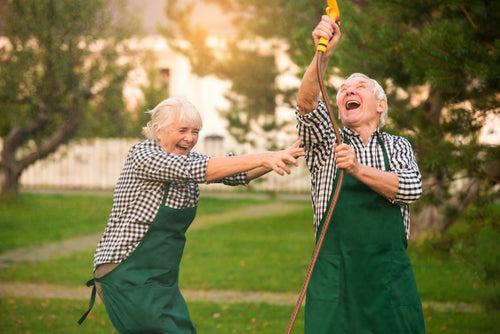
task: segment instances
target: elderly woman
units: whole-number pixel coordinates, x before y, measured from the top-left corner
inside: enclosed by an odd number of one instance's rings
[[[220,182],[229,185],[245,185],[252,180],[272,170],[282,175],[290,172],[288,164],[297,165],[296,158],[305,154],[299,142],[284,151],[212,158],[192,151],[197,142],[202,123],[200,115],[194,106],[184,98],[172,97],[162,102],[151,111],[151,120],[143,130],[147,140],[134,145],[130,150],[115,189],[113,207],[103,235],[98,244],[94,260],[94,279],[88,282],[88,286],[94,285],[93,300],[96,291],[104,302],[108,314],[113,324],[120,333],[196,333],[195,327],[190,319],[188,309],[178,286],[179,267],[185,243],[185,232],[195,217],[199,194],[198,183]],[[80,324],[93,306],[92,300],[89,310],[81,319]]]

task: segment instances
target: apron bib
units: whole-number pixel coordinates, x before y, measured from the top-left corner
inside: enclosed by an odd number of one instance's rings
[[[361,182],[345,174],[342,188],[314,268],[307,291],[305,313],[305,334],[355,334],[368,333],[391,334],[409,333],[416,334],[425,333],[425,328],[421,303],[409,258],[406,253],[407,242],[403,219],[399,206],[390,202]],[[390,170],[386,151],[382,141],[380,141],[384,152],[385,169]],[[318,238],[324,223],[323,219],[317,232]],[[333,188],[335,189],[338,178],[336,177]]]
[[[101,284],[106,310],[110,319],[120,334],[143,333],[195,334],[196,330],[190,318],[187,306],[178,286],[179,267],[185,243],[185,232],[195,217],[196,207],[184,209],[175,209],[165,206],[165,201],[169,190],[167,185],[162,203],[154,220],[138,246],[128,257],[115,268],[104,276],[94,279]]]

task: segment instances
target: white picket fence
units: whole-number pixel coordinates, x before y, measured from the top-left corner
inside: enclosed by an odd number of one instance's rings
[[[45,159],[38,161],[27,169],[21,176],[21,188],[26,189],[50,189],[73,190],[113,190],[127,155],[129,148],[139,140],[135,139],[92,139],[71,142],[70,144],[61,146],[56,152]],[[292,167],[292,174],[283,176],[272,172],[251,183],[249,189],[260,191],[282,193],[306,193],[310,191],[310,178],[303,158],[301,158],[299,168]],[[196,148],[198,152],[212,156],[221,156],[225,153],[224,149],[207,141],[200,141]],[[200,188],[212,191],[243,191],[244,187],[229,187],[219,184],[212,184],[208,185],[200,185]]]

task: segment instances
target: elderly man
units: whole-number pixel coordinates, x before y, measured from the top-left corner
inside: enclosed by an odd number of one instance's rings
[[[325,103],[318,99],[320,90],[316,68],[316,55],[304,76],[298,94],[296,115],[298,122],[297,128],[306,152],[306,160],[311,173],[314,226],[318,237],[325,222],[327,212],[338,178],[339,168],[347,172],[307,290],[305,317],[305,334],[359,333],[425,333],[422,308],[410,261],[406,253],[410,220],[408,204],[418,199],[422,192],[421,177],[411,145],[405,138],[388,134],[380,131],[387,116],[387,99],[382,87],[375,81],[362,74],[353,74],[342,85],[337,95],[339,117],[344,127],[340,132],[340,138],[336,138]],[[312,33],[316,46],[321,37],[331,41],[321,59],[323,72],[341,36],[339,27],[327,15],[323,17]]]

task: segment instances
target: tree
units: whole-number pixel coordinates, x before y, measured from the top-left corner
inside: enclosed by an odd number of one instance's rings
[[[0,162],[0,197],[18,193],[20,175],[25,169],[36,161],[47,156],[78,133],[85,134],[100,126],[106,126],[119,134],[123,133],[122,122],[127,116],[123,108],[122,88],[129,67],[117,62],[119,56],[126,48],[122,42],[134,25],[133,20],[125,17],[124,2],[120,0],[90,0],[84,1],[62,0],[17,0],[0,2],[0,78],[0,135],[3,140]]]
[[[478,139],[480,130],[491,117],[499,116],[500,61],[499,56],[500,40],[498,30],[493,23],[500,20],[499,2],[486,0],[471,2],[456,0],[442,1],[368,0],[346,1],[338,0],[341,16],[342,39],[330,64],[327,75],[345,76],[353,72],[363,72],[378,80],[388,91],[390,109],[388,131],[403,134],[410,139],[415,149],[424,178],[425,197],[415,208],[420,212],[415,222],[425,230],[445,231],[472,201],[490,201],[498,195],[494,188],[500,183],[500,151],[497,146],[480,143]],[[234,14],[234,21],[243,33],[237,39],[276,38],[288,46],[288,54],[295,64],[305,70],[311,59],[314,48],[311,33],[327,6],[327,0],[268,1],[249,0],[204,0],[219,4],[226,12]],[[217,64],[217,57],[203,49],[208,58],[197,52],[204,41],[203,34],[195,33],[201,29],[185,19],[180,30],[191,43],[189,49],[191,59]],[[241,68],[266,59],[254,54],[252,59],[237,58]],[[242,106],[239,112],[243,115],[253,115],[256,110]],[[237,49],[228,49],[222,63],[233,57]],[[243,78],[233,78],[231,68],[228,68],[226,77],[237,83]],[[258,91],[253,91],[243,97],[248,100],[258,98]],[[217,73],[216,66],[203,67],[208,73]],[[329,95],[334,96],[335,88],[329,86]],[[246,80],[254,80],[254,76],[247,76]],[[246,85],[260,85],[257,81]]]
[[[353,6],[345,6],[349,13],[344,21],[345,39],[339,59],[339,67],[343,72],[364,71],[384,82],[392,93],[390,99],[392,103],[391,128],[411,137],[424,178],[424,200],[419,203],[421,207],[417,220],[423,230],[445,231],[473,201],[479,202],[491,199],[498,195],[494,187],[500,183],[500,151],[497,146],[479,142],[479,133],[489,119],[500,116],[499,92],[500,82],[500,64],[499,60],[500,34],[491,23],[500,20],[500,8],[498,2],[485,0],[467,3],[462,1],[417,1],[387,0],[383,1],[359,1]],[[411,103],[417,92],[424,97],[416,103]],[[406,93],[402,98],[398,91]]]
[[[166,16],[174,25],[164,26],[161,30],[172,48],[186,55],[190,60],[193,72],[200,76],[211,74],[223,79],[232,81],[232,86],[225,96],[231,106],[226,110],[220,110],[221,114],[228,120],[229,125],[227,131],[240,143],[248,142],[255,145],[257,139],[264,140],[267,147],[273,148],[275,144],[275,136],[272,132],[280,129],[285,123],[276,120],[275,111],[278,103],[290,103],[290,92],[277,88],[276,79],[279,74],[274,55],[265,49],[276,49],[274,43],[268,40],[264,49],[261,43],[257,43],[251,39],[256,36],[250,30],[240,29],[238,35],[233,40],[226,39],[227,44],[225,48],[214,49],[207,44],[208,31],[189,19],[193,8],[194,2],[182,7],[175,0],[167,1]]]

